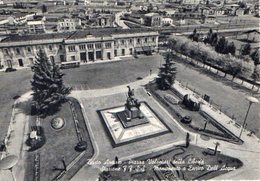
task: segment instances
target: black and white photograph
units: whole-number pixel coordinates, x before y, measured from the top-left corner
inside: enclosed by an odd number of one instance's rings
[[[260,180],[260,5],[259,0],[0,0],[0,181],[164,181],[187,180]]]

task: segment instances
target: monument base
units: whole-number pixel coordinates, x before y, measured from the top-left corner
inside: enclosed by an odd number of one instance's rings
[[[128,128],[144,124],[149,123],[148,119],[146,119],[142,114],[139,118],[137,114],[135,117],[136,118],[127,119],[129,118],[127,113],[124,109],[124,111],[118,112],[116,114],[117,117],[119,121],[120,121],[124,128]]]
[[[144,102],[141,102],[140,108],[141,114],[145,117],[142,119],[137,118],[130,121],[126,120],[125,110],[125,106],[121,106],[102,110],[98,111],[113,141],[112,145],[115,147],[124,144],[156,136],[170,132],[170,131],[163,121],[163,120],[158,117],[148,105]]]

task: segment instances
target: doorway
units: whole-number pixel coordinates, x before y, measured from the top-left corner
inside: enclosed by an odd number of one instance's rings
[[[23,61],[22,59],[18,59],[19,66],[23,67],[24,66]]]

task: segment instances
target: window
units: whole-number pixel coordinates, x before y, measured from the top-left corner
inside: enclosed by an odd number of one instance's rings
[[[69,51],[71,52],[75,51],[75,46],[68,46]]]
[[[63,46],[61,45],[59,45],[59,49],[62,50],[63,48]]]
[[[132,39],[129,39],[129,43],[132,44]]]
[[[121,44],[124,45],[125,43],[125,41],[123,40],[121,40]]]
[[[139,45],[141,41],[140,42],[140,38],[139,39],[138,37],[137,42]]]
[[[154,38],[153,36],[152,41],[155,42],[155,37]]]
[[[95,46],[96,49],[101,49],[102,47],[101,43],[96,43]]]
[[[117,54],[117,50],[114,50],[114,55],[116,58]]]
[[[9,55],[9,53],[8,49],[4,49],[4,53],[7,55]]]
[[[87,48],[89,49],[93,49],[94,48],[93,44],[87,44]]]
[[[37,50],[43,49],[42,46],[37,46]]]
[[[111,43],[105,43],[105,47],[107,48],[111,48]]]
[[[27,47],[27,50],[30,54],[31,52],[31,48],[29,47]]]
[[[102,55],[101,51],[96,51],[96,59],[102,59]]]
[[[86,48],[86,46],[84,45],[79,45],[79,49],[81,50],[85,50]]]
[[[65,56],[64,55],[60,55],[60,60],[61,62],[65,62]]]
[[[134,54],[133,53],[133,49],[131,48],[128,50],[130,51],[130,55]]]
[[[33,58],[29,58],[29,61],[32,66],[34,63],[34,62]]]
[[[125,56],[125,49],[122,49],[122,56]]]
[[[20,54],[20,49],[18,48],[16,48],[16,53],[19,54]]]
[[[51,63],[52,62],[54,62],[54,56],[50,56]]]
[[[52,51],[52,45],[49,45],[49,50]]]
[[[75,56],[71,56],[71,61],[75,61],[76,60]]]
[[[148,40],[146,39],[148,38],[145,38],[145,42],[146,44]]]

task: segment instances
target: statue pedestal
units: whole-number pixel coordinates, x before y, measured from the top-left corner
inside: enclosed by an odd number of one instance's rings
[[[131,119],[134,119],[139,117],[140,110],[138,108],[134,107],[132,107],[132,109],[131,107],[129,111],[129,109],[125,109],[127,116],[129,121],[131,121]]]

